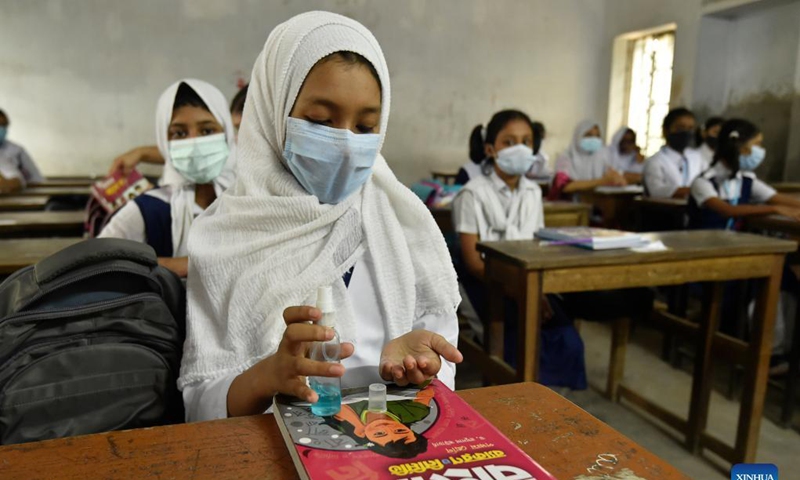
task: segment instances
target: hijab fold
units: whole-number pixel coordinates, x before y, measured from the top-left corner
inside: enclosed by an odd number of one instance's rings
[[[603,177],[607,168],[611,167],[611,162],[607,148],[601,148],[593,153],[589,153],[583,150],[580,146],[580,141],[586,133],[599,124],[591,120],[584,120],[578,124],[574,131],[572,142],[565,152],[562,153],[557,160],[556,167],[557,172],[562,172],[568,175],[571,180],[579,181],[594,180]]]

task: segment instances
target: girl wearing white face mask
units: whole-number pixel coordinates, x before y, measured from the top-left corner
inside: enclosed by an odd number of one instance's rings
[[[746,120],[732,119],[723,123],[718,136],[718,143],[711,168],[700,175],[692,182],[690,202],[690,226],[699,229],[738,229],[737,219],[745,217],[779,214],[800,220],[800,201],[790,196],[779,194],[771,187],[757,178],[754,171],[765,158],[766,152],[762,146],[763,135],[755,125]]]
[[[149,244],[155,250],[161,264],[183,277],[187,276],[189,231],[196,216],[208,207],[233,182],[233,155],[235,132],[224,96],[218,89],[205,82],[192,79],[184,79],[170,86],[161,96],[157,104],[156,135],[159,152],[166,161],[161,187],[147,192],[124,206],[102,231],[99,237],[125,238]]]
[[[472,305],[479,317],[487,319],[488,309],[484,279],[484,262],[475,245],[480,241],[533,239],[536,231],[544,227],[542,192],[536,183],[525,176],[537,159],[533,152],[533,146],[537,143],[532,122],[525,113],[514,110],[505,110],[494,115],[485,130],[485,137],[481,141],[486,159],[482,164],[482,172],[467,183],[454,200],[454,225],[458,233],[464,272],[459,277]],[[538,380],[544,384],[581,389],[586,387],[582,342],[557,298],[548,296],[542,312],[548,327],[542,330],[543,346]],[[512,314],[506,321],[506,361],[513,364],[515,360],[514,326],[517,317]],[[510,312],[516,312],[516,308],[506,308]],[[479,125],[474,131],[483,131]],[[475,331],[482,330],[482,323]]]
[[[559,156],[556,161],[556,173],[550,195],[553,199],[564,194],[569,195],[583,191],[590,191],[599,186],[623,186],[627,184],[623,175],[613,168],[612,161],[602,139],[600,129],[597,123],[592,121],[582,121],[575,129],[572,142],[568,149]]]
[[[390,111],[390,86],[387,66],[378,42],[364,26],[348,18],[325,12],[309,12],[295,17],[274,28],[254,66],[238,141],[236,183],[196,221],[190,237],[186,341],[179,382],[189,421],[262,413],[270,406],[275,393],[288,393],[315,403],[320,396],[306,385],[307,376],[342,377],[343,389],[383,381],[419,384],[435,375],[453,389],[456,363],[463,359],[455,346],[458,338],[457,306],[460,301],[456,277],[443,237],[426,207],[395,177],[380,154]],[[320,320],[321,311],[304,305],[314,305],[318,287],[332,286],[344,361],[340,364],[311,361],[306,355],[310,342],[332,338],[331,329],[308,323]]]

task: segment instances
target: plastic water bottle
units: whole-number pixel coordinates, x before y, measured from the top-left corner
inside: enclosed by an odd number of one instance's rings
[[[320,325],[334,329],[334,335],[331,340],[324,342],[315,342],[312,347],[310,355],[311,360],[324,362],[339,363],[341,359],[341,344],[339,336],[335,329],[336,321],[336,315],[331,286],[318,288],[317,307],[322,313]],[[309,385],[319,396],[318,402],[312,405],[311,409],[313,414],[320,416],[331,416],[339,413],[341,406],[341,377],[309,377]]]

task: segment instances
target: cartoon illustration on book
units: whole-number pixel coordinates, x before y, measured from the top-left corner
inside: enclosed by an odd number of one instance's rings
[[[428,442],[424,434],[435,422],[438,417],[438,408],[434,399],[434,389],[430,386],[421,390],[412,389],[395,391],[387,397],[386,412],[377,412],[368,410],[368,399],[364,391],[342,398],[342,408],[338,414],[331,417],[318,417],[311,414],[305,403],[295,402],[292,407],[281,406],[281,412],[295,442],[309,447],[329,450],[346,451],[368,450],[392,458],[412,458],[427,451]]]

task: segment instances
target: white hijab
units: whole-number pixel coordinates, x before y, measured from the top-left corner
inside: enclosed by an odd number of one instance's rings
[[[622,126],[616,131],[608,148],[608,152],[612,167],[622,173],[626,172],[639,173],[643,172],[643,163],[638,163],[636,151],[626,154],[620,153],[620,144],[625,134],[629,130],[633,130],[628,126]]]
[[[566,173],[571,179],[579,181],[592,180],[600,178],[604,175],[606,169],[611,166],[608,150],[604,147],[591,154],[581,149],[579,143],[586,133],[596,126],[599,126],[598,122],[586,120],[578,124],[574,132],[572,142],[565,152],[560,155],[557,161],[557,171]]]
[[[207,106],[210,112],[223,127],[230,152],[228,160],[222,172],[213,181],[217,197],[231,185],[235,177],[234,169],[235,159],[235,132],[225,97],[216,87],[204,81],[193,79],[182,79],[169,86],[162,94],[158,100],[156,114],[156,138],[159,151],[165,161],[161,186],[169,189],[172,226],[173,257],[183,257],[188,255],[188,244],[189,232],[194,221],[195,185],[185,178],[174,168],[169,150],[168,130],[172,119],[174,101],[180,85],[184,83],[194,90]]]
[[[286,328],[281,314],[287,306],[314,303],[317,287],[333,284],[339,332],[343,339],[354,339],[354,320],[342,276],[367,248],[374,263],[375,288],[390,339],[411,331],[413,321],[423,315],[453,313],[460,301],[455,272],[442,236],[428,210],[418,198],[398,181],[380,154],[377,158],[372,175],[362,189],[337,205],[320,204],[317,198],[307,193],[283,164],[282,155],[287,117],[311,68],[321,59],[337,51],[352,51],[368,59],[377,71],[382,86],[381,144],[385,135],[390,107],[390,88],[388,70],[378,42],[366,28],[349,18],[326,12],[310,12],[297,16],[274,28],[254,66],[238,141],[237,179],[233,186],[196,220],[189,241],[188,322],[179,387],[247,369],[261,359],[275,352]],[[375,319],[375,328],[381,328],[382,319]]]

